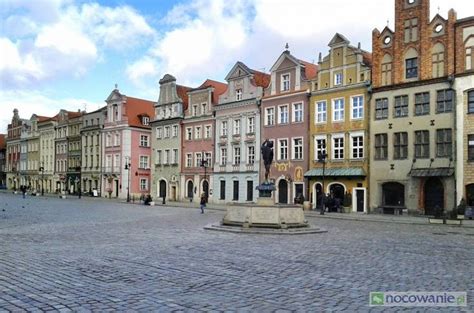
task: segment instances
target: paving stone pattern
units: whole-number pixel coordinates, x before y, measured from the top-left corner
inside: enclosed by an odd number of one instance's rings
[[[430,225],[411,225],[310,218],[310,224],[327,229],[328,233],[294,236],[236,234],[203,230],[204,226],[222,219],[224,212],[208,210],[202,215],[198,208],[150,207],[85,198],[81,199],[27,198],[10,194],[0,194],[0,311],[46,311],[69,312],[73,311],[214,312],[321,312],[325,311],[378,312],[383,310],[367,306],[369,291],[468,291],[469,307],[462,309],[417,308],[416,312],[472,312],[474,300],[474,230]],[[384,308],[387,312],[413,311],[413,308]]]

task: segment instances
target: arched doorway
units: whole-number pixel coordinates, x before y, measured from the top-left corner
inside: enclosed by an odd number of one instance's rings
[[[320,183],[316,183],[314,188],[315,188],[314,192],[315,198],[315,207],[316,209],[320,209],[322,206],[323,202],[323,197],[322,186]]]
[[[167,186],[165,185],[167,185],[165,180],[160,180],[159,185],[159,197],[164,198],[166,197],[166,190]]]
[[[281,179],[278,184],[278,203],[283,204],[287,204],[288,202],[288,184],[286,180],[285,179]]]
[[[209,196],[209,184],[207,180],[205,180],[202,182],[202,186],[203,192],[208,199]]]
[[[436,208],[444,209],[444,187],[440,179],[436,177],[431,177],[425,182],[424,189],[424,193],[425,215],[435,215]]]
[[[405,207],[404,199],[405,201],[405,188],[403,184],[396,182],[389,182],[382,185],[382,206],[399,207]]]
[[[469,206],[474,206],[474,184],[470,184],[466,186],[466,205]]]
[[[193,193],[194,185],[192,180],[189,180],[187,184],[187,197],[191,199],[193,198]]]
[[[336,183],[330,185],[329,191],[330,195],[329,204],[329,209],[330,213],[332,211],[336,212],[337,211],[336,204],[338,200],[339,202],[339,206],[342,207],[344,198],[345,191],[345,187],[342,184]]]

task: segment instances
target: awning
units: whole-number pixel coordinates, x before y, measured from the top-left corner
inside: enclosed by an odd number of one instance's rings
[[[444,177],[451,176],[455,173],[453,168],[418,168],[416,169],[412,169],[409,174],[410,176],[415,177]]]
[[[344,177],[353,176],[363,177],[367,176],[363,168],[358,168],[353,167],[349,168],[326,168],[324,172],[324,176],[331,177]],[[308,171],[304,174],[304,177],[322,177],[323,175],[323,169],[321,168],[315,168],[317,169],[312,169]]]

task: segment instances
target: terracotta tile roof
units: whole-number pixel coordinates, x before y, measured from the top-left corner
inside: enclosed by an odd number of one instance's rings
[[[253,79],[253,83],[257,86],[264,87],[262,88],[267,88],[270,83],[271,79],[271,76],[268,74],[258,71],[253,70],[253,75],[254,75]]]
[[[363,60],[364,64],[366,64],[368,66],[372,66],[373,62],[372,64],[372,53],[368,52],[363,52]]]
[[[307,62],[308,61],[299,60],[305,67],[305,76],[307,80],[312,80],[310,79],[316,78],[318,71],[318,66],[315,64]]]
[[[4,134],[0,134],[0,150],[2,150],[6,148],[6,135]]]
[[[50,119],[50,117],[36,115],[37,120],[38,122],[42,122]]]
[[[218,97],[226,91],[228,87],[228,85],[224,83],[213,80],[207,79],[201,86],[192,90],[206,89],[210,87],[214,87],[214,91],[212,97],[212,102],[215,104],[219,103],[218,102]]]
[[[141,116],[145,116],[152,117],[154,116],[154,102],[152,101],[137,98],[126,96],[126,113],[128,120],[129,126],[139,127],[146,128],[150,127],[142,124]]]
[[[190,87],[180,85],[176,85],[177,93],[179,97],[183,100],[183,112],[187,110],[188,106],[188,97],[187,92],[193,89]]]

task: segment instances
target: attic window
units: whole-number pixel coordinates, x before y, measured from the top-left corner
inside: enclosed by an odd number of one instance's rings
[[[383,43],[386,45],[390,44],[391,40],[391,37],[390,36],[386,36],[383,40]]]
[[[442,31],[443,29],[443,25],[441,24],[437,24],[434,29],[436,33],[438,33]]]
[[[149,117],[143,116],[142,119],[142,124],[145,125],[149,125]]]

